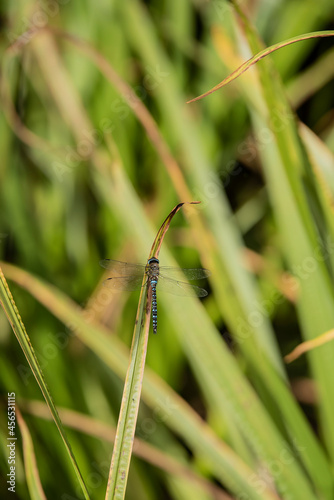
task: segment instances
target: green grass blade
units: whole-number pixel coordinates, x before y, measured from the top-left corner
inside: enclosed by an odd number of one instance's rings
[[[146,356],[150,322],[150,305],[148,308],[147,285],[142,287],[139,302],[130,356],[130,361],[125,381],[121,406],[117,428],[106,495],[105,499],[120,499],[125,497],[126,488],[129,469],[140,400],[142,382]]]
[[[44,376],[23,323],[1,268],[0,269],[0,302],[16,337],[27,360],[35,378],[40,388],[44,398],[49,407],[66,449],[75,472],[83,494],[85,499],[89,500],[89,495],[82,477],[77,463],[59,416],[51,395],[44,378]]]
[[[130,361],[126,377],[116,435],[106,496],[108,500],[116,498],[124,498],[125,496],[128,475],[137,420],[146,355],[150,324],[150,319],[152,300],[152,291],[149,284],[147,286],[147,277],[143,276],[143,285],[140,295],[130,356]],[[180,209],[184,203],[179,203],[166,218],[159,230],[152,246],[149,257],[158,257],[163,240],[173,218]]]

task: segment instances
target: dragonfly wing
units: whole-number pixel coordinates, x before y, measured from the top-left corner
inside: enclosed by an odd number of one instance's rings
[[[142,285],[143,276],[137,277],[139,276],[125,276],[123,277],[115,277],[109,278],[103,282],[103,285],[110,289],[122,291],[134,291],[140,289]]]
[[[167,292],[175,295],[182,296],[204,297],[208,295],[208,292],[204,289],[181,281],[173,280],[163,276],[159,276],[158,284],[157,287],[157,291]]]
[[[204,278],[208,277],[211,273],[209,270],[200,268],[189,269],[187,268],[183,269],[175,267],[160,266],[160,275],[166,277],[182,281],[186,278],[190,280],[204,279]]]
[[[100,265],[105,269],[109,269],[115,272],[115,274],[122,276],[144,276],[146,266],[139,264],[133,264],[109,259],[105,259],[100,261]]]

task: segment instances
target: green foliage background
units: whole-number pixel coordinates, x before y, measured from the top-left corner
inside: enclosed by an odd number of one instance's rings
[[[299,34],[333,28],[334,8],[331,1],[229,2],[220,1],[166,2],[64,0],[51,2],[20,1],[1,5],[2,111],[0,118],[0,250],[5,276],[56,405],[78,412],[60,415],[91,498],[104,498],[112,449],[109,426],[116,427],[136,310],[137,294],[111,294],[99,285],[104,277],[98,261],[103,258],[145,263],[158,227],[170,211],[180,201],[200,200],[202,205],[180,212],[173,220],[160,255],[162,264],[210,268],[209,297],[201,302],[158,295],[158,336],[150,336],[146,372],[136,434],[144,443],[134,446],[126,499],[294,498],[333,499],[334,424],[333,347],[330,342],[286,367],[282,358],[298,344],[334,328],[333,251],[334,134],[333,129],[333,38],[303,41],[276,52],[226,87],[199,102],[186,105],[186,101],[210,89],[255,53],[265,47]],[[47,498],[83,498],[56,426],[50,421],[39,388],[4,313],[0,315],[0,379],[2,394],[1,498],[7,498],[6,393],[14,391],[35,447],[24,464],[21,437],[17,428],[17,499],[43,498],[40,490],[34,494],[27,467],[35,453],[41,483]],[[34,32],[47,25],[54,31]],[[75,40],[66,39],[64,32],[76,36]],[[111,67],[128,86],[119,82]]]

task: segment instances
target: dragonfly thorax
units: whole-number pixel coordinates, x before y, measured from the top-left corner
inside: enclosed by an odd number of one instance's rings
[[[157,280],[159,276],[159,260],[155,258],[152,258],[148,260],[148,264],[147,264],[145,272],[149,278],[154,278]]]

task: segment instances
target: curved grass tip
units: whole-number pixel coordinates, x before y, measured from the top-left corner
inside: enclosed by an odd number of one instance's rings
[[[193,201],[189,202],[182,202],[175,206],[166,218],[162,224],[153,243],[150,253],[149,258],[153,257],[158,258],[159,252],[166,233],[170,225],[172,219],[182,206],[186,204],[200,204],[200,201]]]
[[[213,93],[237,78],[246,71],[253,65],[271,53],[279,49],[300,41],[316,38],[327,37],[334,36],[334,30],[328,30],[326,31],[321,31],[299,35],[297,36],[278,43],[266,48],[248,60],[239,67],[224,79],[218,84],[208,91],[186,102],[188,104],[199,100]]]

